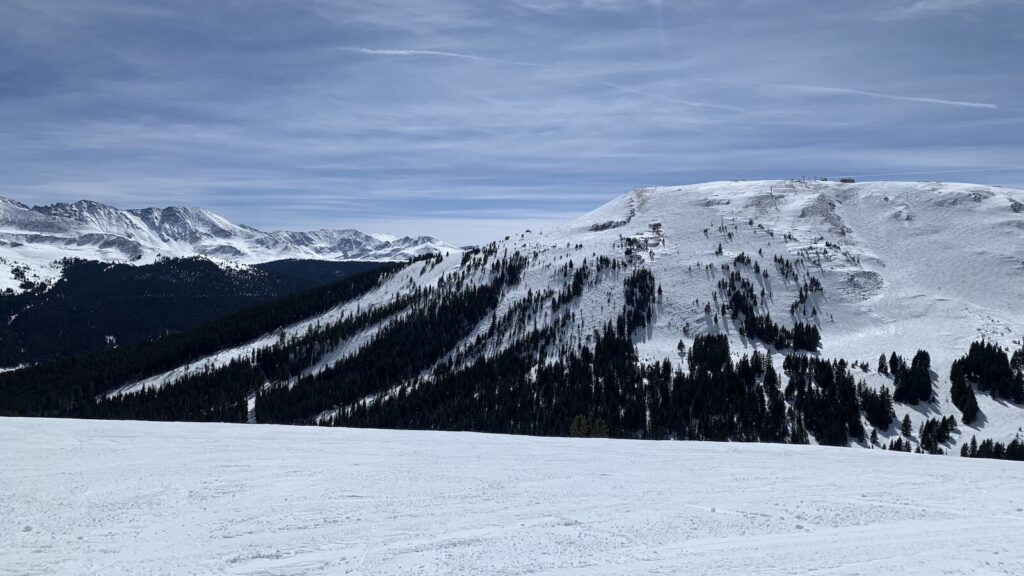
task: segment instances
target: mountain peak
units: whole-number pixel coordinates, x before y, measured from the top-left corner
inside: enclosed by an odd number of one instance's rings
[[[249,226],[238,225],[205,208],[177,206],[144,208],[124,210],[92,200],[29,207],[11,199],[0,197],[0,257],[8,262],[0,267],[21,266],[37,269],[39,274],[53,274],[50,262],[66,257],[105,261],[149,262],[160,256],[208,256],[248,264],[284,259],[399,261],[424,254],[459,250],[441,241],[426,237],[414,239],[380,234],[372,235],[352,229],[331,230],[327,229],[304,232],[285,231],[265,232]],[[0,283],[0,288],[20,286],[13,280]]]
[[[0,207],[4,207],[13,208],[21,210],[31,210],[28,206],[22,203],[9,198],[8,197],[0,196]]]
[[[60,202],[47,205],[36,205],[31,208],[34,211],[51,216],[57,216],[71,218],[80,218],[87,215],[108,212],[121,212],[117,208],[95,201],[82,199],[71,203]]]
[[[237,236],[247,236],[249,231],[233,224],[226,219],[204,208],[172,206],[164,208],[148,208],[127,211],[139,218],[151,229],[157,232],[164,241],[181,241],[193,243],[212,238],[228,239]]]

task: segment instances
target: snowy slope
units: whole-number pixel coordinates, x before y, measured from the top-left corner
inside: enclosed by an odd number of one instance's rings
[[[398,261],[425,254],[460,251],[455,247],[430,237],[400,237],[368,234],[355,230],[319,230],[307,232],[274,231],[266,232],[234,224],[207,209],[175,207],[123,210],[91,201],[30,207],[7,198],[0,198],[0,289],[18,289],[23,275],[28,280],[47,281],[59,276],[60,268],[53,262],[67,257],[106,261],[152,262],[158,256],[181,257],[201,255],[228,262],[250,264],[283,259],[306,259]]]
[[[806,446],[538,438],[474,434],[203,424],[0,419],[0,442],[5,448],[5,463],[0,469],[0,574],[101,575],[105,576],[311,574],[414,575],[542,574],[563,576],[664,574],[765,575],[792,574],[1024,574],[1024,468],[1018,463]]]
[[[771,264],[774,254],[791,259],[802,256],[808,261],[807,272],[820,279],[826,289],[817,303],[818,317],[812,319],[822,332],[822,357],[867,361],[873,370],[879,354],[895,351],[908,358],[921,348],[930,352],[933,369],[939,377],[940,412],[960,415],[948,400],[948,375],[951,362],[964,354],[971,340],[984,338],[1018,349],[1024,327],[1024,227],[1023,192],[968,184],[886,182],[856,184],[766,181],[713,183],[686,187],[639,190],[588,215],[554,234],[572,239],[590,224],[633,217],[625,227],[582,235],[590,244],[609,243],[611,235],[650,235],[649,224],[660,221],[664,245],[654,247],[646,262],[664,289],[664,302],[652,332],[638,347],[650,360],[674,356],[680,326],[687,322],[708,331],[729,331],[734,350],[748,351],[756,344],[739,337],[727,322],[715,327],[693,300],[707,301],[719,277],[716,268],[743,251],[770,271],[770,312],[774,318],[790,322],[789,305],[796,299],[797,283],[783,281]],[[984,434],[1010,440],[1024,424],[1022,409],[980,397],[983,411],[991,416]],[[916,426],[931,415],[908,409]],[[724,223],[732,238],[715,230]],[[714,264],[706,275],[698,264]],[[866,381],[877,384],[884,380],[877,376]],[[721,242],[724,255],[713,254]]]
[[[936,405],[897,406],[897,419],[909,414],[916,428],[930,417],[961,414],[949,399],[949,369],[953,360],[965,354],[972,341],[984,338],[1017,350],[1024,326],[1024,191],[966,184],[885,182],[848,184],[812,181],[743,181],[637,190],[569,223],[546,230],[527,231],[497,243],[496,254],[520,252],[531,259],[520,283],[505,291],[495,310],[452,352],[469,350],[477,336],[488,337],[483,354],[492,355],[523,335],[515,330],[490,334],[492,319],[508,315],[527,295],[562,290],[568,281],[561,267],[602,256],[629,261],[629,269],[649,268],[662,290],[652,324],[634,339],[643,360],[668,359],[681,368],[683,359],[676,349],[680,339],[688,346],[698,333],[727,333],[735,356],[768,349],[781,369],[781,355],[760,342],[743,337],[732,322],[716,318],[720,302],[712,299],[726,264],[766,290],[761,310],[788,327],[796,321],[814,323],[822,333],[821,357],[867,362],[873,372],[856,376],[870,385],[892,384],[890,378],[873,373],[879,355],[895,351],[909,360],[919,348],[930,352],[939,401]],[[284,329],[285,334],[299,335],[311,324],[329,324],[359,309],[366,311],[410,290],[411,285],[434,286],[442,279],[463,275],[471,281],[485,281],[476,256],[465,263],[456,258],[415,265],[397,273],[368,295],[324,315]],[[586,342],[592,333],[614,319],[622,308],[624,271],[591,277],[581,295],[570,304],[573,325],[559,334],[562,342],[572,345]],[[1009,442],[1024,426],[1024,409],[983,395],[978,398],[986,418],[962,429],[953,439],[954,446],[975,436]],[[274,333],[258,341],[124,387],[120,392],[167,385],[183,374],[245,356],[278,340]],[[319,370],[354,352],[375,333],[368,331],[318,360],[309,370]],[[824,286],[795,317],[789,312],[804,282],[813,277]],[[557,318],[546,307],[527,319],[536,327],[551,324]],[[773,262],[777,256],[794,262],[796,279],[782,275]],[[751,265],[734,264],[740,253],[750,256]],[[752,272],[754,264],[769,273],[767,278]]]
[[[653,247],[647,265],[664,288],[666,301],[653,335],[643,348],[659,358],[669,351],[657,346],[666,342],[674,346],[673,329],[688,320],[693,326],[704,322],[703,308],[697,314],[685,303],[707,300],[718,279],[718,267],[743,251],[772,273],[768,281],[776,295],[769,307],[773,317],[787,318],[792,298],[779,298],[792,288],[777,275],[771,260],[775,254],[792,259],[802,255],[819,262],[806,268],[825,284],[818,320],[824,339],[823,355],[874,361],[882,351],[911,354],[919,347],[932,351],[932,358],[947,362],[960,355],[964,341],[983,336],[1007,343],[1024,333],[1024,211],[1014,209],[1014,201],[1024,201],[1024,192],[975,185],[891,182],[852,184],[825,182],[760,181],[712,183],[694,186],[637,190],[566,226],[542,235],[527,235],[524,247],[584,242],[581,256],[615,241],[620,236],[653,236],[648,225],[661,222],[663,245]],[[629,219],[628,225],[591,233],[587,228],[603,222]],[[710,276],[697,268],[698,264],[713,264]],[[716,230],[723,222],[732,239]],[[718,243],[723,245],[723,256],[714,255]]]
[[[542,252],[541,260],[553,265],[602,254],[621,255],[622,238],[636,238],[651,247],[639,254],[664,291],[653,327],[637,341],[642,358],[653,361],[668,358],[680,366],[684,363],[675,346],[699,333],[726,332],[736,355],[767,347],[742,337],[729,322],[716,323],[703,311],[723,273],[719,267],[744,252],[770,274],[760,285],[771,295],[766,308],[773,318],[790,325],[795,320],[815,322],[822,334],[821,357],[868,362],[873,372],[880,354],[896,352],[908,358],[921,348],[930,353],[940,395],[939,413],[960,415],[949,399],[948,371],[953,360],[965,354],[971,341],[983,338],[1017,349],[1024,331],[1024,191],[968,184],[921,182],[877,182],[848,184],[817,181],[738,181],[636,190],[564,226],[511,239],[510,248]],[[983,397],[978,399],[989,420],[977,428],[965,427],[958,441],[969,441],[971,434],[1009,440],[1024,426],[1024,409]],[[789,309],[799,290],[799,283],[782,278],[772,262],[775,255],[792,260],[803,257],[806,265],[799,267],[801,283],[807,273],[821,280],[825,290],[813,300],[819,315],[792,317]],[[610,282],[606,288],[585,295],[579,310],[584,334],[612,319],[622,285]],[[937,413],[897,405],[897,417],[909,412],[915,427]],[[875,385],[892,381],[872,373],[857,377]],[[533,291],[545,285],[544,273],[529,275]],[[599,297],[611,294],[611,305]],[[689,323],[690,337],[681,331]]]

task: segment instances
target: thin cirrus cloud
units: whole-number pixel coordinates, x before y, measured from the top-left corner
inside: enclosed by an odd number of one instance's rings
[[[990,7],[997,4],[1019,4],[1021,0],[916,0],[908,5],[896,6],[882,12],[882,16],[886,18],[910,18],[942,14],[953,12]]]
[[[993,103],[977,102],[939,98],[890,94],[864,90],[840,87],[794,84],[757,83],[763,86],[823,95],[845,95],[885,99],[906,102],[995,110],[999,110],[999,106]]]
[[[31,204],[89,198],[125,207],[174,204],[203,205],[236,221],[267,229],[349,227],[402,234],[433,234],[457,243],[481,242],[539,224],[567,220],[635,187],[721,179],[873,174],[1023,185],[1020,109],[1014,109],[1024,83],[1017,57],[1024,49],[1016,24],[1024,15],[1019,0],[825,0],[811,4],[798,0],[675,3],[592,0],[431,1],[269,0],[247,3],[139,0],[130,6],[110,0],[7,0],[0,10],[0,194]]]
[[[387,49],[345,46],[341,50],[353,52],[366,55],[387,56],[419,56],[452,58],[483,62],[490,62],[517,66],[538,67],[544,67],[544,65],[535,63],[525,62],[454,52],[435,50],[411,49]]]
[[[557,69],[556,66],[530,62],[526,62],[462,53],[435,50],[413,49],[390,49],[359,47],[345,47],[341,49],[362,54],[380,56],[417,56],[451,58],[461,59],[482,62],[551,69]],[[613,82],[596,80],[593,84],[681,106],[686,106],[715,109],[741,113],[751,113],[741,108],[706,102],[700,102],[676,98],[662,94],[647,91]]]

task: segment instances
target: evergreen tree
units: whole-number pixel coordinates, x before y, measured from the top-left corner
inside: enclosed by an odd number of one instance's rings
[[[930,402],[933,395],[932,391],[930,367],[930,357],[926,351],[920,349],[914,357],[910,366],[900,357],[894,353],[890,358],[890,370],[894,379],[894,400],[898,402],[916,405],[920,402]]]
[[[1024,403],[1024,374],[1012,367],[1010,359],[1004,349],[993,343],[981,341],[972,343],[967,355],[955,361],[951,369],[951,380],[962,375],[968,384],[972,383],[976,384],[978,391],[990,394],[993,398],[1010,400],[1015,403]],[[954,382],[962,391],[964,384],[959,382]]]
[[[980,410],[974,390],[973,386],[968,382],[964,370],[964,364],[958,361],[954,363],[951,369],[950,379],[951,383],[951,398],[953,403],[962,413],[962,421],[968,425],[974,422],[980,413]]]
[[[893,401],[887,386],[882,386],[880,391],[876,392],[861,382],[858,386],[858,393],[862,408],[869,423],[873,426],[885,430],[889,428],[895,419],[895,412],[893,406]]]
[[[893,351],[889,359],[889,373],[895,376],[900,372],[901,364],[903,364],[902,359]]]
[[[912,422],[910,418],[909,414],[905,414],[901,424],[901,432],[904,437],[910,438],[912,434]]]
[[[570,437],[589,437],[591,434],[591,429],[589,420],[581,414],[577,414],[573,419],[570,428]]]
[[[917,400],[923,402],[931,402],[933,395],[931,380],[930,360],[930,356],[927,351],[922,350],[918,350],[913,359],[911,364],[910,375],[912,392]]]

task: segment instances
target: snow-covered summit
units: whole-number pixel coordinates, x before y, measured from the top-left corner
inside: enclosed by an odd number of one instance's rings
[[[964,355],[972,341],[984,339],[1015,350],[1024,340],[1024,191],[983,185],[929,182],[729,181],[684,186],[642,188],[626,194],[565,225],[516,237],[506,243],[508,249],[541,254],[524,277],[534,292],[558,285],[552,268],[601,256],[620,257],[628,251],[652,272],[662,291],[653,322],[636,342],[643,360],[683,362],[676,348],[681,339],[686,345],[699,333],[726,333],[736,355],[764,348],[762,343],[746,337],[717,309],[723,302],[712,297],[728,266],[755,280],[755,290],[765,290],[761,311],[781,323],[811,322],[821,330],[820,357],[869,362],[873,373],[857,376],[876,386],[888,382],[872,370],[880,354],[895,352],[910,358],[919,348],[930,352],[941,413],[960,415],[949,399],[949,367],[955,359]],[[577,334],[587,334],[612,319],[622,298],[622,286],[604,282],[598,289],[584,292],[576,312]],[[1012,440],[1024,423],[1020,407],[983,397],[980,401],[988,419],[978,434]],[[823,289],[792,311],[806,280],[818,278]],[[781,274],[775,258],[799,263],[794,278]],[[912,411],[915,428],[932,415]],[[754,264],[770,273],[767,278],[752,274]],[[746,256],[751,264],[736,264]]]
[[[461,251],[455,247],[434,238],[370,235],[354,230],[320,230],[311,232],[265,231],[234,223],[204,208],[186,207],[149,208],[125,210],[89,200],[32,207],[0,196],[0,276],[6,277],[0,287],[18,287],[17,276],[45,279],[57,273],[53,262],[66,257],[105,261],[131,261],[148,262],[160,256],[172,257],[205,256],[238,263],[250,264],[281,259],[302,259],[396,261],[429,253]]]
[[[808,269],[824,286],[817,318],[823,334],[824,355],[868,354],[872,350],[903,350],[912,345],[941,351],[955,348],[960,356],[963,339],[983,337],[1005,341],[1024,336],[1024,191],[969,184],[925,182],[736,181],[635,190],[562,227],[540,234],[524,235],[522,246],[581,242],[587,247],[635,237],[645,249],[636,250],[663,286],[665,304],[654,330],[675,328],[679,323],[704,324],[703,311],[688,310],[685,303],[708,298],[719,276],[714,269],[744,253],[774,272],[774,257],[806,260]],[[788,318],[793,298],[779,299],[781,277],[765,282],[777,295],[766,303],[773,317]],[[700,270],[712,263],[710,273]]]

